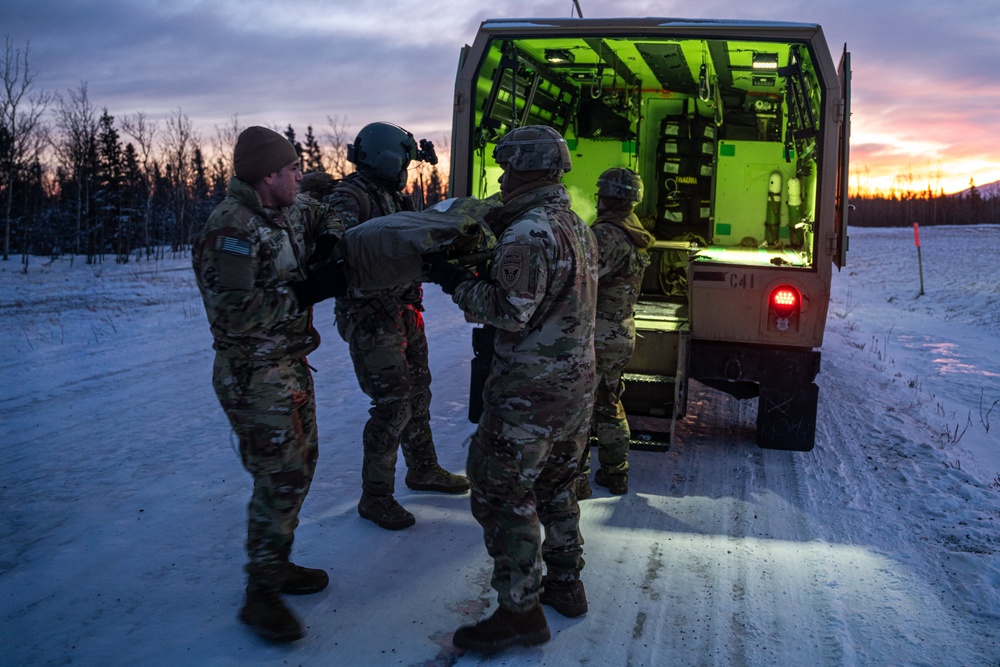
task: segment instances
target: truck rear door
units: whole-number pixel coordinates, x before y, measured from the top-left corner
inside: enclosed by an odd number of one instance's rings
[[[449,161],[449,179],[448,183],[449,191],[449,196],[455,196],[453,190],[453,186],[455,182],[455,168],[456,162],[454,152],[454,148],[457,144],[458,121],[459,115],[465,111],[465,107],[470,101],[464,99],[465,93],[459,84],[461,73],[466,61],[471,47],[465,44],[460,51],[456,76],[455,96],[453,100],[453,112],[451,138],[452,155]]]
[[[839,270],[846,265],[846,254],[848,250],[849,242],[847,231],[849,206],[848,201],[849,169],[850,128],[851,109],[850,104],[850,55],[845,44],[841,60],[838,67],[838,74],[841,86],[843,110],[843,117],[841,122],[838,164],[838,185],[836,209],[836,235],[833,258],[834,263]]]

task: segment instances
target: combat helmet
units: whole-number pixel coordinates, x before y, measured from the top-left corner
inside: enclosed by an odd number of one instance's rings
[[[493,152],[493,158],[503,168],[518,171],[532,171],[539,170],[568,172],[573,168],[566,140],[553,128],[540,125],[530,125],[513,129],[498,142]]]
[[[402,190],[406,184],[406,171],[410,161],[417,157],[417,143],[411,133],[396,125],[385,122],[376,122],[367,125],[360,130],[353,144],[348,145],[348,160],[356,165],[360,172],[369,174],[381,180],[395,184],[397,190]]]
[[[643,192],[643,184],[639,175],[631,169],[620,167],[612,167],[603,172],[598,179],[597,183],[598,189],[598,196],[605,198],[621,199],[635,204],[642,200]]]

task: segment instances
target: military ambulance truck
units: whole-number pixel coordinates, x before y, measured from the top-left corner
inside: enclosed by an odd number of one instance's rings
[[[623,401],[633,428],[633,447],[668,447],[676,420],[687,413],[687,386],[690,379],[742,399],[758,398],[756,441],[760,447],[808,451],[814,443],[820,361],[833,267],[843,267],[846,250],[849,119],[849,53],[845,50],[836,67],[819,25],[798,23],[657,18],[612,19],[500,19],[483,21],[472,45],[463,48],[455,92],[450,182],[451,195],[485,197],[497,192],[500,168],[491,157],[496,142],[514,127],[540,123],[557,129],[568,143],[574,166],[564,177],[576,210],[586,221],[594,220],[596,183],[600,173],[612,166],[632,167],[646,184],[636,214],[656,237],[636,313],[637,346],[625,373]],[[482,382],[488,370],[491,332],[474,329],[470,420],[478,420]]]

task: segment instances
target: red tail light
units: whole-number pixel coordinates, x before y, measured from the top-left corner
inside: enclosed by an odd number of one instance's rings
[[[801,303],[801,297],[798,290],[790,286],[784,285],[776,288],[771,292],[770,299],[770,308],[781,318],[787,318],[799,311]]]

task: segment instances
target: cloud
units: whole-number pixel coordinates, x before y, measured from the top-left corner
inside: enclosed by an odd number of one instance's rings
[[[406,32],[404,18],[384,22],[397,2],[376,11],[376,3],[352,3],[355,12],[372,18],[353,24],[343,10],[325,11],[331,3],[304,3],[276,6],[271,3],[184,2],[175,4],[116,2],[38,3],[16,9],[14,40],[31,45],[31,65],[40,88],[64,93],[86,81],[92,101],[118,114],[145,111],[153,118],[164,117],[177,108],[203,122],[216,122],[235,114],[256,122],[321,124],[328,115],[391,117],[403,109],[420,123],[427,123],[429,113],[450,122],[449,105],[459,47],[458,41],[427,38],[435,33],[425,26]]]
[[[471,42],[481,21],[494,17],[568,17],[574,12],[571,0],[496,0],[487,6],[460,0],[382,0],[271,2],[262,0],[35,0],[4,3],[0,10],[0,27],[18,46],[30,42],[30,62],[39,90],[64,93],[86,81],[92,103],[116,116],[142,111],[155,121],[181,109],[206,135],[236,114],[244,124],[291,125],[304,134],[305,125],[324,126],[328,117],[346,118],[353,131],[373,119],[394,121],[421,135],[436,138],[450,129],[454,80],[460,47]],[[586,18],[632,15],[794,21],[821,24],[835,58],[845,42],[853,53],[854,135],[861,144],[911,145],[916,152],[929,142],[933,159],[949,160],[952,153],[991,154],[1000,179],[1000,115],[994,112],[1000,105],[1000,41],[994,37],[1000,24],[994,0],[967,0],[959,7],[926,0],[913,0],[904,6],[861,0],[832,0],[826,3],[792,0],[734,5],[728,0],[707,0],[694,6],[686,2],[651,0],[579,0]]]

